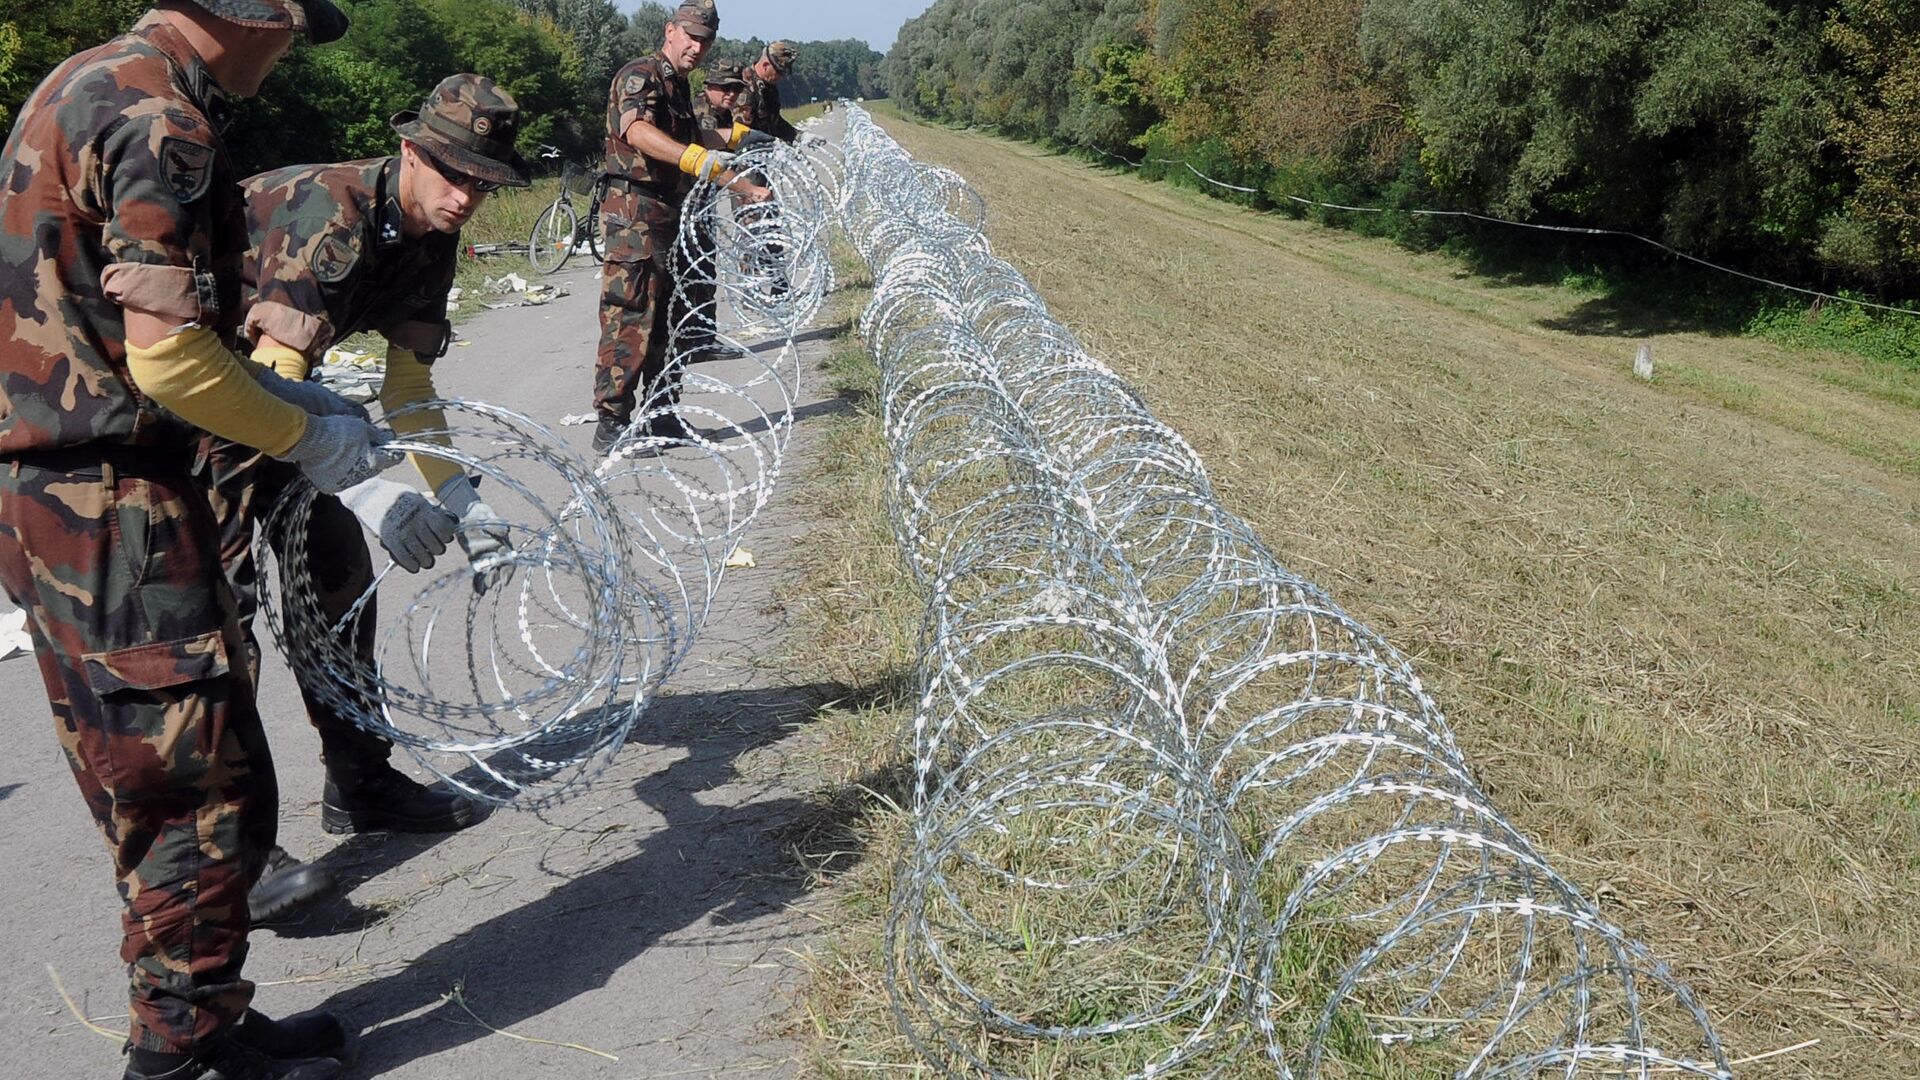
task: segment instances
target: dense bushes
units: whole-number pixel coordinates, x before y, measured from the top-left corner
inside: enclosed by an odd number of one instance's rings
[[[1896,295],[1920,279],[1920,0],[1487,0],[1472,4],[1409,0],[941,0],[904,28],[883,69],[895,99],[921,114],[1140,157],[1178,156],[1268,193],[1456,209],[1641,232],[1687,250],[1736,258],[1751,267]]]

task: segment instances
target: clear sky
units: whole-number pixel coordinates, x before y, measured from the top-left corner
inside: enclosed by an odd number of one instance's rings
[[[902,23],[927,9],[933,0],[716,0],[721,17],[721,33],[738,40],[758,36],[764,39],[826,40],[857,38],[866,40],[875,50],[885,53],[891,46]],[[643,0],[615,0],[622,12],[632,12]],[[659,0],[671,10],[680,0]]]

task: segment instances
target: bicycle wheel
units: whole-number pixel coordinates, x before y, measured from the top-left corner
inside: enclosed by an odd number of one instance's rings
[[[597,185],[594,189],[594,196],[591,202],[584,230],[589,251],[595,263],[599,264],[604,262],[604,247],[601,233],[600,212],[601,198],[605,190],[604,185]]]
[[[549,206],[534,223],[528,247],[528,257],[534,268],[544,274],[554,273],[562,267],[572,252],[577,226],[575,213],[569,201],[562,198]]]

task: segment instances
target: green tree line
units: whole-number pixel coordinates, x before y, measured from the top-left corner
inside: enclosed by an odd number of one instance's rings
[[[1286,195],[1403,208],[1458,209],[1532,221],[1631,230],[1691,252],[1735,258],[1747,267],[1898,297],[1920,281],[1920,0],[1310,0],[940,0],[904,27],[881,72],[896,101],[923,115],[1074,144],[1140,161],[1151,176],[1179,168],[1154,161],[1174,157],[1281,204]],[[1396,228],[1413,235],[1446,227],[1398,216]]]
[[[520,146],[530,155],[540,144],[553,144],[575,160],[596,158],[603,143],[607,96],[614,73],[629,60],[658,48],[669,9],[655,3],[644,4],[629,18],[607,0],[335,0],[351,16],[352,26],[344,40],[318,49],[297,43],[255,99],[240,103],[232,147],[241,168],[248,172],[290,163],[351,159],[391,153],[395,143],[388,121],[395,112],[418,105],[440,78],[462,70],[488,75],[513,94],[524,110]],[[10,126],[21,103],[52,68],[74,52],[99,44],[131,25],[150,7],[150,0],[0,0],[0,121]],[[876,97],[881,55],[857,41],[797,42],[801,55],[786,90],[789,101],[846,96]],[[713,54],[744,61],[758,58],[764,40],[721,38]]]

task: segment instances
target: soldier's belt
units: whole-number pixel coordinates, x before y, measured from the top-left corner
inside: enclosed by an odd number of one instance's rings
[[[198,447],[152,447],[96,442],[74,446],[30,451],[0,456],[0,464],[28,469],[84,476],[103,476],[110,468],[115,474],[148,478],[186,478],[192,474],[198,461]]]
[[[673,178],[661,179],[638,177],[627,174],[609,172],[602,174],[603,180],[609,187],[623,189],[633,194],[675,204],[684,200],[686,194],[680,182],[681,174],[676,173]]]

